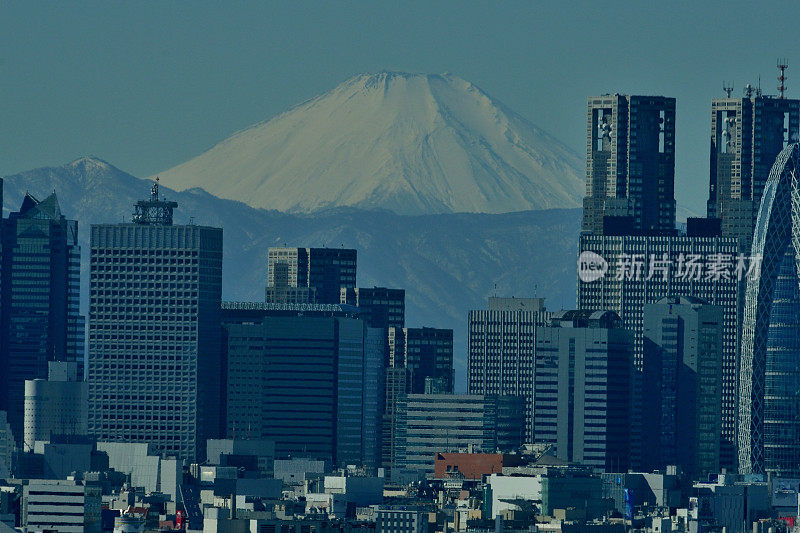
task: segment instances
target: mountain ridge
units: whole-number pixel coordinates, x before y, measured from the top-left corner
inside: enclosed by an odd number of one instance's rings
[[[174,223],[187,223],[191,217],[198,223],[223,228],[223,298],[227,300],[262,301],[266,282],[266,259],[268,246],[345,246],[359,249],[358,285],[406,288],[408,327],[430,326],[454,329],[458,375],[462,377],[466,360],[466,322],[468,309],[486,308],[486,297],[494,293],[521,296],[531,295],[538,284],[549,308],[572,307],[575,301],[575,251],[580,223],[580,209],[561,209],[500,214],[470,213],[408,215],[346,207],[313,214],[292,214],[253,208],[241,202],[217,198],[201,188],[178,192],[162,186],[162,195],[179,203]],[[17,211],[26,191],[43,197],[56,190],[63,214],[79,221],[79,237],[82,248],[82,311],[86,313],[88,288],[89,224],[129,222],[134,202],[148,196],[151,182],[131,175],[100,159],[81,158],[60,167],[44,167],[4,177],[4,209]]]

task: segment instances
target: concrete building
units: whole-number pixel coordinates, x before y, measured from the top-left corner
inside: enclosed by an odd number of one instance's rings
[[[27,532],[59,531],[59,533],[81,532],[96,533],[101,532],[101,487],[70,480],[30,480],[23,487],[21,522]]]
[[[192,461],[202,457],[207,439],[220,433],[221,365],[220,309],[222,278],[222,228],[172,225],[172,211],[178,204],[159,198],[158,186],[155,182],[150,199],[136,203],[133,224],[93,225],[91,229],[89,351],[89,432],[100,440],[153,443],[156,451]]]
[[[302,312],[289,316],[264,316],[260,320],[244,321],[236,318],[235,305],[228,304],[224,323],[227,352],[227,433],[230,439],[240,435],[275,440],[277,457],[305,455],[342,464],[376,464],[379,449],[378,426],[381,414],[379,380],[383,372],[383,354],[380,348],[381,333],[366,327],[360,320],[346,316],[305,316]]]
[[[800,358],[800,294],[797,262],[800,255],[797,239],[800,232],[800,219],[795,198],[799,191],[796,175],[800,167],[800,144],[791,144],[779,154],[766,183],[753,241],[752,254],[761,258],[752,275],[747,279],[741,347],[739,405],[739,471],[745,473],[768,473],[778,477],[800,477],[800,404],[797,400],[797,392],[800,388],[800,368],[797,363]]]
[[[646,233],[672,232],[675,226],[674,175],[675,149],[675,98],[656,96],[608,95],[588,98],[587,118],[586,193],[583,208],[583,231],[597,235],[614,234],[619,231]]]
[[[720,446],[720,462],[723,467],[732,468],[735,464],[737,392],[738,344],[741,327],[741,295],[737,269],[740,265],[738,257],[743,251],[737,238],[685,235],[661,236],[615,236],[581,235],[580,240],[580,252],[582,258],[599,256],[606,270],[601,270],[597,278],[584,276],[578,283],[578,306],[582,309],[601,309],[613,311],[621,317],[625,328],[633,332],[634,340],[633,361],[637,371],[632,384],[634,399],[641,398],[642,392],[641,374],[644,357],[644,305],[675,294],[692,295],[722,308],[723,318],[722,401],[722,434]],[[632,447],[631,453],[632,469],[641,466],[641,402],[634,402],[631,433]],[[708,275],[715,263],[727,268],[720,276]],[[744,270],[749,269],[749,263],[743,261]]]
[[[23,432],[25,379],[46,379],[48,361],[76,361],[78,376],[83,377],[84,355],[84,317],[79,314],[80,250],[78,243],[78,223],[63,216],[54,192],[41,202],[27,193],[19,210],[2,221],[2,267],[0,271],[0,376],[0,409],[6,410],[15,438],[22,439]]]
[[[369,327],[374,328],[388,329],[390,327],[401,328],[405,327],[405,290],[379,287],[371,288],[341,288],[339,303],[355,306],[359,308],[361,318]]]
[[[271,247],[268,252],[268,268],[266,302],[271,303],[319,303],[334,304],[339,303],[341,288],[356,288],[357,253],[356,249],[332,248],[283,248]],[[308,299],[301,302],[304,297]]]
[[[721,219],[722,236],[738,237],[749,243],[753,240],[756,219],[763,191],[771,168],[778,154],[790,143],[797,142],[800,129],[800,100],[762,95],[760,89],[753,89],[748,85],[742,98],[727,97],[713,100],[711,105],[710,174],[708,210],[708,217]]]
[[[694,483],[690,505],[692,509],[691,518],[700,527],[696,530],[704,531],[716,528],[732,533],[745,533],[753,530],[751,524],[760,518],[768,517],[771,510],[770,493],[768,484],[760,480],[749,480],[734,474],[720,474],[715,481]]]
[[[649,414],[643,419],[646,470],[663,470],[669,465],[677,465],[693,479],[702,479],[719,470],[719,451],[721,432],[721,408],[723,321],[722,309],[692,296],[675,296],[646,304],[644,312],[644,411]]]
[[[395,451],[392,472],[399,468],[421,471],[433,477],[436,453],[463,451],[492,453],[514,451],[522,445],[523,399],[514,396],[438,394],[409,394],[398,399],[396,417]]]
[[[534,442],[553,446],[557,457],[561,460],[613,470],[626,469],[629,461],[630,395],[630,384],[632,372],[632,334],[622,327],[622,321],[616,313],[605,311],[560,311],[553,316],[550,326],[538,328],[535,368],[534,413]]]
[[[542,475],[536,475],[522,476],[518,475],[510,476],[505,476],[501,474],[492,474],[486,480],[491,498],[491,505],[487,519],[492,519],[498,516],[503,516],[505,512],[522,510],[532,505],[541,506],[542,486]]]
[[[387,507],[382,507],[378,509],[376,523],[376,533],[426,533],[429,531],[428,524],[428,513],[422,509],[406,507],[399,507],[395,508]]]
[[[207,462],[212,465],[229,466],[244,466],[249,458],[254,458],[258,473],[263,477],[272,477],[275,457],[275,442],[267,439],[211,439],[207,441],[207,450],[206,454]]]
[[[533,398],[534,364],[536,344],[536,327],[546,325],[551,314],[546,311],[543,298],[505,298],[489,297],[487,310],[471,310],[468,315],[468,393],[473,394],[509,394],[523,397],[525,401],[525,441],[531,442],[533,431]]]
[[[300,484],[310,477],[322,477],[330,471],[331,463],[321,460],[302,458],[295,458],[287,459],[275,459],[274,464],[274,478],[283,480],[287,485]]]
[[[158,454],[153,445],[145,443],[97,442],[97,450],[107,454],[110,468],[130,476],[130,483],[132,487],[142,488],[146,493],[161,492],[171,496],[173,501],[179,501],[179,489],[182,479],[182,462],[174,458],[162,457]]]
[[[88,432],[88,394],[86,382],[76,380],[78,362],[58,362],[50,361],[48,379],[25,380],[24,426],[23,449],[27,452],[32,451],[36,441],[49,441],[52,435],[75,435],[86,436]]]
[[[410,392],[416,394],[425,392],[425,378],[443,378],[447,392],[452,392],[454,381],[453,356],[453,329],[424,328],[402,328],[390,327],[388,332],[389,342],[389,358],[388,365],[394,367],[404,367],[409,370]]]

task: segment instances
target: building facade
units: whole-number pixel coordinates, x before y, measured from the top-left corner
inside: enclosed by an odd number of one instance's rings
[[[285,247],[281,248],[271,247],[268,252],[268,265],[266,301],[270,303],[311,303],[336,304],[340,301],[341,288],[356,288],[357,253],[356,249],[332,248],[297,248]]]
[[[266,308],[261,319],[240,318],[250,312],[244,304],[238,312],[236,304],[225,303],[224,324],[226,343],[226,425],[229,438],[244,437],[275,440],[277,457],[307,456],[343,464],[376,465],[379,451],[383,363],[382,332],[366,327],[357,317],[348,316],[348,306],[319,305],[309,306],[313,316],[307,316],[297,308],[292,316],[272,316]]]
[[[581,235],[579,244],[581,254],[595,254],[601,258],[606,270],[597,278],[578,279],[578,306],[582,309],[601,309],[613,311],[622,318],[623,326],[634,333],[634,365],[636,371],[632,385],[635,398],[642,398],[641,373],[644,359],[643,336],[645,304],[655,302],[670,295],[683,294],[695,296],[723,309],[722,406],[721,467],[734,468],[736,464],[736,432],[738,345],[741,331],[741,287],[750,266],[737,238],[681,235],[639,235],[619,236]],[[634,401],[631,435],[635,448],[631,451],[634,468],[641,468],[641,401]]]
[[[800,128],[800,100],[774,97],[762,95],[760,91],[749,88],[743,98],[726,98],[713,100],[711,106],[710,175],[708,209],[708,217],[721,219],[723,236],[739,237],[749,244],[752,239],[761,198],[770,170],[778,154],[789,144],[797,141]]]
[[[395,367],[401,366],[409,369],[409,389],[411,393],[424,393],[426,378],[441,378],[442,383],[441,387],[448,392],[452,392],[454,383],[453,352],[453,329],[427,328],[402,328],[390,327],[388,331],[389,349],[389,358],[388,365]]]
[[[514,451],[522,444],[524,415],[522,398],[515,396],[439,394],[408,394],[398,400],[394,455],[392,471],[399,469],[417,470],[431,476],[434,474],[436,453],[464,451],[491,453]]]
[[[588,98],[587,121],[587,186],[583,209],[583,232],[598,234],[613,234],[621,228],[628,232],[672,232],[675,226],[674,178],[675,136],[675,99],[658,96],[634,96],[614,94]]]
[[[24,422],[23,447],[24,452],[33,452],[36,441],[50,441],[52,436],[64,436],[69,435],[88,436],[88,397],[87,382],[76,380],[77,362],[50,362],[48,379],[25,380]]]
[[[21,522],[27,532],[57,531],[67,533],[76,532],[100,533],[101,529],[101,487],[68,480],[31,480],[23,487],[22,510]]]
[[[525,442],[532,442],[533,430],[533,404],[534,362],[536,350],[536,328],[547,324],[550,315],[545,308],[543,298],[503,298],[489,297],[487,310],[471,310],[468,315],[468,393],[473,394],[507,394],[521,396],[525,401]]]
[[[371,288],[342,288],[340,292],[340,303],[359,307],[360,317],[369,327],[387,329],[390,327],[405,328],[405,290],[379,287]]]
[[[222,228],[172,225],[172,210],[178,204],[158,198],[158,184],[154,184],[150,199],[137,203],[133,224],[93,225],[91,230],[89,349],[89,433],[100,440],[151,443],[157,452],[192,462],[203,456],[206,439],[217,436],[220,430],[221,368],[220,312],[222,269]]]
[[[719,451],[721,435],[723,317],[722,309],[692,296],[674,296],[646,304],[644,312],[644,411],[649,415],[644,418],[643,430],[646,454],[644,458],[645,470],[665,470],[668,465],[677,465],[694,479],[706,478],[710,474],[720,472]]]
[[[62,215],[56,195],[54,193],[41,202],[29,194],[26,195],[18,212],[13,212],[2,223],[2,263],[0,287],[0,408],[8,411],[8,418],[17,439],[22,439],[25,379],[46,379],[48,361],[72,361],[77,363],[77,373],[82,379],[84,360],[84,317],[79,314],[80,284],[80,248],[78,244],[78,224]]]
[[[561,460],[618,471],[627,471],[630,453],[630,417],[633,338],[631,332],[624,328],[617,313],[605,311],[561,311],[553,315],[550,326],[538,327],[535,367],[534,410],[534,442],[553,446],[556,456]]]
[[[798,273],[800,254],[800,217],[797,202],[799,191],[796,174],[800,171],[800,144],[791,144],[778,155],[765,186],[751,252],[761,258],[746,286],[741,352],[739,403],[739,468],[741,473],[767,473],[781,477],[800,477],[800,402],[797,397],[800,386],[800,338],[797,333],[800,328],[800,277]]]

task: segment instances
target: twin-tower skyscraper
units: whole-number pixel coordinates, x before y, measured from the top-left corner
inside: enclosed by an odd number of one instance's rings
[[[797,140],[800,127],[800,100],[766,95],[748,86],[743,96],[714,99],[711,104],[710,167],[707,218],[689,219],[685,231],[677,231],[674,192],[675,170],[675,99],[661,96],[607,95],[589,98],[587,109],[586,191],[579,251],[596,253],[607,262],[608,271],[598,279],[579,281],[578,302],[581,309],[603,309],[617,312],[634,335],[634,366],[640,374],[644,366],[644,304],[669,296],[694,296],[723,309],[723,338],[720,418],[714,425],[720,427],[719,467],[737,468],[737,445],[741,440],[737,422],[740,417],[739,392],[740,353],[746,280],[731,273],[713,278],[705,271],[686,272],[686,258],[695,257],[735,260],[750,255],[762,196],[774,162],[783,149]],[[642,440],[641,381],[633,380],[632,466],[643,465],[640,453]],[[771,467],[762,463],[746,469],[787,473],[791,468]],[[800,474],[800,460],[796,460],[793,474]],[[652,271],[653,260],[664,269]],[[635,264],[637,257],[643,259],[643,265]],[[620,265],[627,265],[628,271],[620,271]],[[767,435],[757,441],[763,446]]]

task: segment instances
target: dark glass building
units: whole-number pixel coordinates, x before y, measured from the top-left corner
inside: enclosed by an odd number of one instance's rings
[[[26,193],[19,211],[11,213],[2,223],[2,278],[0,282],[0,305],[2,312],[0,323],[0,410],[8,410],[8,419],[17,440],[22,438],[25,380],[47,379],[49,361],[70,361],[78,363],[76,379],[83,377],[84,348],[84,318],[79,313],[80,281],[80,248],[78,244],[78,223],[62,216],[56,194],[54,193],[41,201]]]

